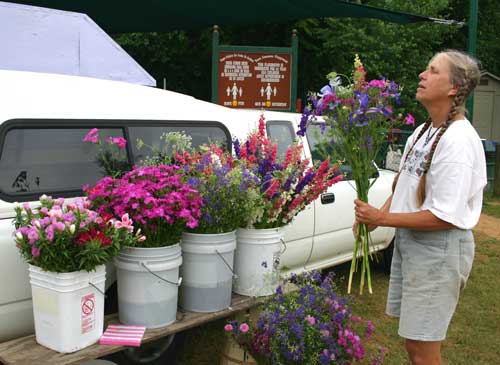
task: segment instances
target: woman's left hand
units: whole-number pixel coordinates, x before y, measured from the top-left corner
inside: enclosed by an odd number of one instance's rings
[[[373,225],[380,226],[383,218],[384,212],[356,198],[354,202],[355,206],[355,215],[357,222],[369,225]]]

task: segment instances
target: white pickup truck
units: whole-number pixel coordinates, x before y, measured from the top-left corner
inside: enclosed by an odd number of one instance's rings
[[[184,131],[192,136],[194,146],[213,140],[231,146],[232,136],[243,138],[256,127],[261,111],[230,109],[176,93],[138,85],[80,77],[0,70],[0,279],[0,342],[34,332],[31,296],[27,266],[18,252],[12,237],[14,210],[14,202],[29,202],[37,200],[40,195],[47,194],[56,197],[75,197],[82,194],[81,186],[93,183],[104,175],[96,162],[96,148],[81,141],[90,128],[98,127],[102,136],[121,136],[130,141],[140,138],[150,145],[159,145],[161,133],[172,131]],[[333,186],[300,214],[285,231],[286,248],[280,265],[293,272],[324,268],[351,260],[354,240],[352,234],[354,189],[352,181],[346,180]],[[264,111],[268,135],[279,142],[279,151],[283,151],[296,137],[295,131],[300,118],[299,114]],[[381,206],[390,193],[394,172],[379,170],[378,178],[370,191],[369,201],[376,206]],[[375,250],[383,250],[390,245],[394,234],[393,229],[379,228],[372,233]],[[315,144],[313,132],[303,138],[305,158],[315,158]],[[144,157],[131,142],[126,153],[131,162],[137,162]],[[107,287],[114,282],[114,272],[108,269]]]

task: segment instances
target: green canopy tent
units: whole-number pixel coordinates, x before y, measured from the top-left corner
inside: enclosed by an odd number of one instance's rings
[[[245,2],[239,2],[232,0],[195,0],[183,1],[161,0],[22,0],[10,2],[84,13],[91,17],[96,23],[109,33],[148,32],[157,32],[208,27],[216,24],[220,26],[235,24],[281,23],[306,18],[344,17],[369,18],[374,18],[397,23],[409,23],[425,21],[445,22],[451,24],[456,22],[376,8],[340,0],[308,1],[302,0],[253,0]]]
[[[451,20],[440,19],[394,11],[363,5],[342,0],[327,0],[319,1],[297,0],[253,0],[245,2],[239,2],[232,0],[191,0],[187,1],[165,0],[14,0],[9,2],[84,13],[91,17],[94,21],[108,33],[158,32],[209,27],[216,24],[220,26],[236,24],[282,23],[305,18],[349,17],[360,18],[373,18],[391,22],[403,24],[427,21],[448,24],[464,25],[464,23]],[[468,51],[475,56],[476,44],[478,0],[469,0],[469,25]],[[473,111],[472,98],[469,98],[469,109],[472,117]]]

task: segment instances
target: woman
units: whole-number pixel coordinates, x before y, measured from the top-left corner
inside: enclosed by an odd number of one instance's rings
[[[471,230],[477,223],[481,212],[483,188],[486,184],[486,163],[480,138],[465,116],[465,101],[479,81],[480,73],[477,62],[469,56],[459,51],[449,50],[435,55],[421,75],[415,98],[428,110],[429,119],[415,130],[407,141],[399,172],[394,180],[393,193],[381,209],[377,209],[359,200],[355,200],[356,223],[365,223],[373,230],[378,226],[397,227],[386,311],[388,315],[399,317],[399,335],[405,339],[405,344],[412,364],[421,365],[441,364],[440,346],[446,335],[447,329],[457,304],[460,290],[464,287],[470,272],[474,255],[474,242]]]

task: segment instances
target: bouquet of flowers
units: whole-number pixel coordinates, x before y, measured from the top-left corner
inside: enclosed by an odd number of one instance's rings
[[[244,225],[248,219],[248,216],[260,198],[257,187],[260,182],[259,178],[244,165],[233,159],[230,153],[215,145],[201,146],[202,152],[188,152],[176,153],[175,160],[184,169],[184,173],[189,176],[188,184],[199,192],[203,201],[202,214],[198,227],[192,230],[197,233],[223,233],[230,232]]]
[[[147,157],[142,163],[149,165],[158,166],[164,164],[176,164],[182,168],[183,176],[187,178],[186,182],[200,193],[203,203],[201,210],[202,214],[197,227],[190,230],[196,233],[206,233],[210,234],[230,232],[242,226],[247,220],[248,215],[259,197],[256,186],[259,182],[258,177],[231,156],[229,152],[214,144],[200,146],[198,150],[192,147],[191,138],[182,132],[169,132],[160,136],[163,143],[159,148],[150,147],[140,140],[136,141],[138,149],[146,147],[152,151],[152,155]]]
[[[92,128],[82,141],[97,145],[99,150],[97,159],[98,163],[104,170],[106,174],[114,178],[121,177],[125,172],[130,170],[131,167],[128,161],[125,149],[127,141],[121,137],[110,137],[106,138],[106,142],[107,146],[102,142],[99,135],[99,130],[96,128]]]
[[[334,72],[327,75],[331,83],[321,89],[319,95],[313,94],[310,98],[311,104],[304,109],[298,135],[304,135],[309,122],[313,121],[321,125],[321,135],[317,136],[325,151],[335,160],[342,160],[352,168],[352,176],[355,182],[358,199],[367,202],[369,189],[373,183],[370,179],[376,171],[376,167],[373,162],[380,149],[385,142],[391,129],[401,122],[400,117],[395,117],[392,108],[392,104],[399,104],[400,88],[395,82],[384,79],[367,81],[364,67],[356,54],[354,65],[353,82],[342,87],[340,75]],[[370,242],[368,227],[360,223],[358,230],[348,284],[348,292],[350,294],[353,274],[357,269],[359,259],[361,262],[361,274],[360,293],[362,293],[366,277],[369,292],[372,293],[371,279],[369,261],[370,252],[369,248]],[[407,116],[406,122],[411,123],[413,117]],[[322,116],[322,120],[317,120],[318,116]]]
[[[101,214],[107,213],[115,217],[120,217],[125,214],[129,215],[146,235],[146,239],[135,245],[142,247],[161,247],[179,243],[183,230],[196,228],[201,214],[202,201],[199,193],[184,182],[183,172],[179,166],[159,165],[161,166],[150,166],[136,167],[117,180],[109,176],[98,181],[95,186],[91,188],[87,186],[84,189],[93,207]]]
[[[286,151],[284,159],[279,161],[277,154],[278,145],[266,137],[264,115],[260,116],[258,131],[251,133],[246,141],[241,142],[237,139],[232,140],[236,156],[260,181],[259,186],[261,198],[254,206],[253,212],[249,216],[246,226],[257,228],[274,228],[281,227],[287,224],[302,210],[330,186],[341,180],[342,176],[339,174],[336,166],[330,166],[330,160],[326,160],[318,167],[310,166],[309,160],[303,158],[302,153],[303,145],[296,143],[292,144]]]
[[[371,336],[375,328],[371,321],[363,322],[361,318],[353,315],[346,299],[337,296],[332,272],[323,279],[317,271],[293,276],[288,280],[295,286],[295,290],[284,292],[281,286],[277,288],[276,293],[265,306],[255,323],[251,321],[241,323],[237,321],[230,322],[224,328],[244,350],[248,351],[260,365],[269,364],[291,365],[298,364],[318,365],[323,364],[343,364],[360,363],[365,360],[373,364],[382,363],[383,348],[378,355],[367,356],[364,344]]]
[[[40,199],[40,206],[33,209],[26,203],[15,208],[16,216],[14,220],[16,244],[25,260],[29,263],[46,271],[56,272],[93,271],[97,266],[107,263],[117,254],[122,244],[134,244],[145,239],[139,232],[134,232],[133,223],[125,213],[120,219],[114,219],[108,214],[100,214],[90,209],[90,202],[84,199],[77,199],[72,203],[64,204],[64,198],[54,199],[44,194]]]

